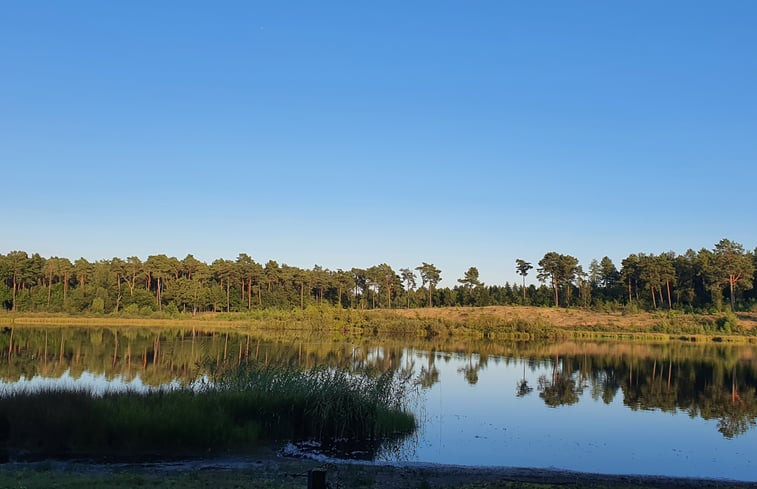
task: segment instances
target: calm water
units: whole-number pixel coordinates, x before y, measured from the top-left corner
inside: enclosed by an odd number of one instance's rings
[[[410,404],[420,419],[420,430],[398,449],[381,454],[381,459],[470,465],[548,467],[607,473],[659,474],[757,480],[757,347],[719,345],[602,343],[523,344],[479,342],[429,342],[412,339],[355,340],[269,335],[262,337],[219,332],[212,333],[115,329],[10,329],[0,334],[0,391],[57,385],[98,390],[163,388],[184,384],[198,378],[207,362],[231,365],[245,361],[294,364],[305,368],[322,365],[405,369],[417,381]]]
[[[552,467],[594,472],[654,474],[757,480],[757,432],[753,429],[731,434],[721,418],[703,419],[702,410],[713,409],[712,417],[718,409],[703,391],[690,398],[676,388],[686,390],[692,386],[674,385],[667,389],[667,372],[657,371],[654,382],[647,373],[639,375],[638,380],[627,377],[607,379],[608,370],[582,373],[566,366],[571,360],[558,360],[557,370],[552,363],[512,357],[492,357],[481,367],[479,355],[436,354],[434,363],[440,381],[425,392],[421,408],[424,422],[416,444],[408,442],[411,460],[470,465]],[[755,409],[744,418],[746,426],[754,423]],[[421,363],[429,358],[427,354],[411,352]],[[674,364],[671,382],[682,382]],[[754,383],[749,399],[754,403]],[[519,390],[524,378],[528,387]]]

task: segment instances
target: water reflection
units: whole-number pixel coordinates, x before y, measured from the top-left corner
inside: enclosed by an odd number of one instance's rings
[[[719,420],[718,430],[723,436],[730,438],[742,434],[755,425],[757,414],[757,399],[755,395],[755,372],[753,363],[739,362],[737,358],[727,361],[700,360],[695,349],[690,357],[667,358],[626,356],[570,355],[556,356],[552,362],[550,374],[538,376],[538,395],[548,407],[567,406],[578,403],[586,388],[590,390],[592,400],[601,399],[606,405],[611,403],[621,391],[623,403],[632,410],[657,410],[673,413],[681,409],[692,417]],[[525,377],[517,383],[518,397],[530,393]]]
[[[28,379],[23,376],[17,380],[12,382],[0,381],[0,397],[17,393],[33,393],[62,390],[71,391],[87,391],[99,397],[107,393],[131,392],[144,393],[157,390],[169,390],[178,388],[182,385],[176,381],[158,386],[145,385],[139,375],[129,380],[124,379],[119,376],[108,378],[103,374],[96,374],[86,371],[77,377],[72,376],[70,371],[66,370],[60,377],[44,377],[38,375]]]
[[[501,465],[556,466],[583,470],[754,478],[757,471],[751,455],[757,439],[754,428],[757,417],[757,349],[749,346],[673,343],[660,344],[595,342],[535,343],[496,343],[480,341],[427,341],[414,338],[328,338],[276,332],[249,334],[230,331],[64,328],[31,329],[17,328],[0,333],[0,379],[6,386],[30,378],[80,378],[89,374],[125,383],[137,380],[147,386],[190,383],[200,376],[208,362],[218,366],[234,366],[246,361],[291,365],[306,368],[322,365],[377,371],[400,369],[414,378],[423,397],[417,408],[424,424],[415,439],[383,457],[439,462]]]

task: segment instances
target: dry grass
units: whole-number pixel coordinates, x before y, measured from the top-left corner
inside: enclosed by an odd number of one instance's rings
[[[515,320],[522,320],[531,322],[540,321],[551,326],[570,328],[611,326],[616,328],[633,329],[639,331],[650,330],[668,316],[668,311],[631,313],[623,312],[603,312],[584,309],[573,309],[524,306],[488,306],[486,307],[460,307],[393,310],[393,313],[409,318],[430,319],[443,319],[457,322],[486,317],[510,321]],[[683,321],[700,322],[715,322],[719,316],[710,314],[686,314],[674,312],[675,317]],[[737,314],[741,327],[749,331],[757,327],[757,313],[742,312]],[[375,311],[374,314],[382,314],[386,311]]]
[[[525,332],[534,332],[531,327],[559,335],[563,330],[568,337],[603,337],[608,334],[631,339],[657,335],[662,340],[685,335],[687,339],[696,340],[718,337],[720,342],[752,337],[757,330],[757,312],[737,312],[739,331],[721,330],[715,326],[724,315],[708,314],[689,314],[678,311],[632,312],[604,312],[575,308],[571,309],[524,306],[490,306],[486,307],[463,307],[400,309],[350,310],[324,307],[303,311],[256,311],[245,313],[189,315],[170,318],[133,318],[113,316],[83,317],[43,314],[12,314],[0,315],[0,326],[48,326],[107,327],[119,326],[153,328],[204,329],[246,331],[250,332],[295,330],[342,331],[367,329],[385,334],[422,332],[430,322],[440,325],[447,335],[463,336],[480,333],[490,325],[523,323],[526,327]]]

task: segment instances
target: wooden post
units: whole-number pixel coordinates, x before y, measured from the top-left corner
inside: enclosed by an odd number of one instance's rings
[[[308,471],[308,489],[326,489],[326,477],[327,471],[322,468],[319,468]]]

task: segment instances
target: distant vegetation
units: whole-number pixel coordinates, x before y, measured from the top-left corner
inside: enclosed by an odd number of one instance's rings
[[[316,265],[310,270],[270,261],[262,265],[243,252],[234,260],[219,259],[207,264],[189,255],[182,259],[161,254],[142,260],[135,256],[93,262],[81,257],[72,263],[69,259],[15,251],[0,256],[0,306],[8,311],[103,315],[120,314],[131,316],[175,316],[206,312],[242,312],[260,309],[304,309],[309,305],[330,305],[341,308],[368,309],[414,308],[436,306],[485,306],[492,305],[575,306],[606,311],[624,309],[638,310],[673,309],[688,311],[723,311],[725,301],[733,311],[755,308],[757,293],[754,288],[757,253],[745,251],[742,245],[723,238],[713,249],[689,250],[680,256],[670,251],[659,254],[633,254],[622,260],[619,270],[609,257],[591,261],[586,268],[572,256],[550,251],[535,264],[520,258],[514,261],[514,268],[523,279],[520,284],[486,285],[480,281],[478,268],[470,267],[455,287],[438,288],[442,272],[430,262],[397,271],[384,263],[365,269],[329,270]],[[526,278],[534,268],[541,285],[526,285]]]
[[[101,397],[84,391],[46,390],[39,392],[15,392],[4,395],[0,404],[0,448],[10,457],[19,454],[66,456],[183,455],[216,451],[245,451],[275,440],[298,439],[332,440],[338,438],[346,438],[368,450],[375,450],[385,441],[415,430],[415,418],[404,408],[406,379],[399,379],[393,370],[376,373],[321,368],[302,370],[280,366],[264,366],[253,362],[211,376],[211,382],[198,387],[164,391],[107,393]]]

